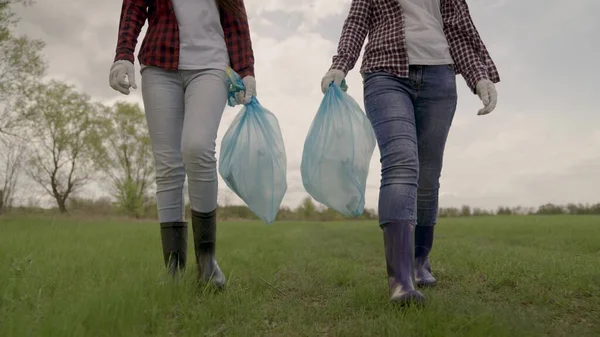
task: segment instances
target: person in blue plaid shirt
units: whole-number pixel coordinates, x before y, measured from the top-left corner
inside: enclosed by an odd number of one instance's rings
[[[484,105],[477,115],[487,115],[496,108],[497,94],[494,83],[500,82],[498,71],[476,29],[465,0],[353,0],[339,42],[331,67],[320,83],[324,93],[332,83],[340,84],[348,72],[355,66],[367,35],[369,39],[365,47],[361,69],[364,85],[364,101],[366,113],[374,129],[381,155],[382,175],[378,208],[380,226],[383,232],[390,300],[398,304],[424,303],[424,295],[414,287],[436,285],[428,257],[432,248],[438,208],[439,180],[442,169],[444,148],[457,105],[456,75],[461,73],[472,92],[478,95]]]

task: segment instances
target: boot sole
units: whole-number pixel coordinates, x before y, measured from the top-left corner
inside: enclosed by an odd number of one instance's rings
[[[424,304],[425,300],[425,297],[421,294],[417,292],[411,292],[397,297],[393,297],[389,300],[394,304],[396,304],[401,306],[405,306],[414,304],[415,305],[419,305]]]
[[[416,282],[416,286],[422,288],[426,288],[435,287],[437,285],[437,281],[432,281],[428,282]]]
[[[210,278],[199,276],[198,279],[198,284],[206,288],[210,288],[216,291],[221,292],[219,291],[224,291],[226,287],[226,282],[224,279],[223,282],[216,282],[212,277]]]

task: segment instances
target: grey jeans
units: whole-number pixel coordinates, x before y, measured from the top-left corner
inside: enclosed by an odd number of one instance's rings
[[[184,221],[184,200],[183,196],[184,182],[187,174],[189,195],[192,210],[200,212],[211,212],[216,208],[218,186],[216,156],[215,150],[217,133],[227,99],[227,87],[225,81],[225,72],[220,70],[188,70],[170,71],[154,67],[143,67],[141,86],[147,121],[155,163],[156,183],[157,187],[156,196],[160,223]]]

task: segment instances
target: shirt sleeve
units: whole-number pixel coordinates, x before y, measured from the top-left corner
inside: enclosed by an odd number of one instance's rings
[[[372,0],[352,0],[349,13],[344,23],[337,50],[337,54],[333,56],[331,69],[335,69],[340,70],[346,73],[353,69],[357,61],[371,26],[372,18]]]
[[[479,81],[483,79],[490,79],[494,84],[500,81],[499,74],[494,63],[480,37],[471,17],[468,6],[465,0],[459,0],[457,1],[445,1],[443,8],[448,19],[445,20],[444,25],[445,34],[451,49],[457,72],[463,75],[468,86],[474,94],[476,92],[476,86]]]
[[[255,76],[254,69],[254,56],[247,14],[243,0],[237,0],[237,4],[243,13],[242,18],[225,11],[221,11],[221,19],[230,61],[231,68],[242,77],[251,76]]]
[[[141,30],[147,19],[147,6],[144,0],[123,0],[118,31],[118,38],[116,50],[115,61],[120,60],[126,60],[134,63],[135,58],[134,53]]]

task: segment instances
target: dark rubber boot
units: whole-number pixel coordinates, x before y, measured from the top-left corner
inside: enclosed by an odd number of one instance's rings
[[[161,237],[164,260],[165,265],[170,276],[176,276],[178,271],[183,272],[185,271],[187,256],[188,227],[186,222],[170,222],[168,223],[161,223]]]
[[[219,267],[215,257],[216,227],[216,210],[208,213],[203,213],[192,210],[192,223],[194,238],[195,255],[199,273],[199,280],[204,283],[211,283],[219,289],[223,289],[226,284],[226,279]]]
[[[416,226],[415,231],[415,275],[416,285],[419,287],[428,287],[436,285],[437,281],[432,274],[428,256],[432,248],[434,236],[434,226]]]
[[[386,261],[390,296],[391,301],[398,304],[403,305],[414,303],[419,304],[425,301],[424,295],[415,289],[414,284],[414,270],[413,266],[414,258],[414,224],[398,222],[389,224],[382,227],[383,231]]]

